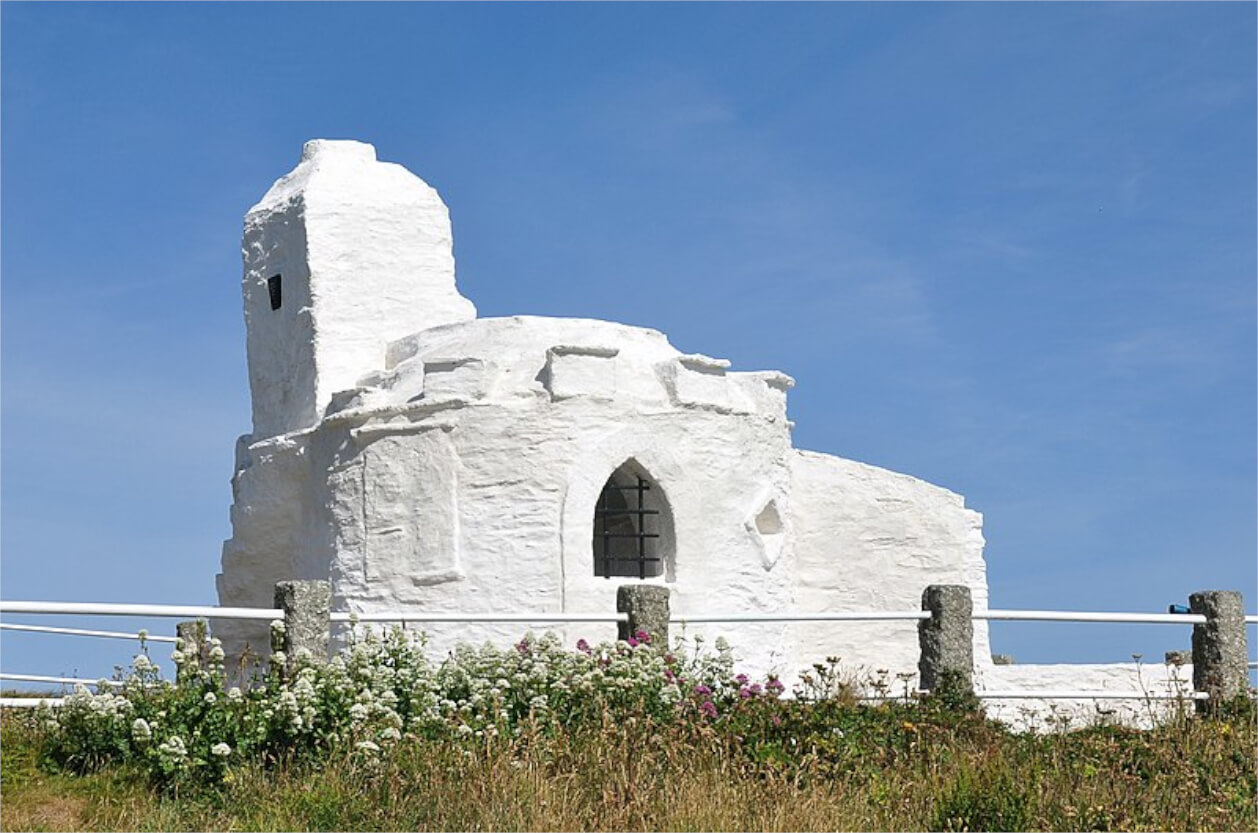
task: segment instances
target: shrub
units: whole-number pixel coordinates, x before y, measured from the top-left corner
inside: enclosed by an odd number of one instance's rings
[[[1028,829],[1031,823],[1028,793],[1005,772],[977,772],[968,768],[962,770],[951,785],[937,801],[930,829],[934,831],[1019,831]]]
[[[529,634],[511,648],[461,645],[439,665],[430,664],[421,641],[394,630],[356,634],[348,647],[324,665],[298,657],[287,675],[281,671],[287,658],[277,654],[256,687],[224,689],[223,650],[218,643],[176,646],[177,685],[161,679],[146,653],[140,653],[118,691],[93,694],[81,685],[58,711],[43,711],[43,758],[49,766],[84,773],[116,760],[139,764],[160,786],[219,782],[230,764],[253,760],[268,765],[290,759],[319,760],[336,747],[366,758],[377,757],[406,738],[482,744],[520,736],[524,730],[549,732],[614,716],[635,715],[659,723],[685,718],[700,724],[715,719],[734,703],[778,697],[782,686],[773,679],[760,683],[732,673],[732,653],[722,639],[713,653],[696,649],[688,654],[650,645],[649,637],[591,647],[581,640],[575,651],[564,650],[552,633],[538,638]]]

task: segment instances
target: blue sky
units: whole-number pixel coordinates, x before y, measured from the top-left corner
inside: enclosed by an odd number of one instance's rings
[[[1201,588],[1240,588],[1256,610],[1256,178],[1255,5],[1238,3],[657,5],[5,4],[0,9],[0,442],[0,592],[5,598],[210,603],[228,518],[233,440],[250,429],[238,256],[241,217],[314,137],[362,139],[437,186],[452,210],[460,287],[485,316],[521,313],[605,318],[662,329],[680,349],[730,358],[738,369],[780,368],[799,380],[789,403],[799,445],[913,474],[956,490],[984,515],[992,606],[1157,611]],[[1121,661],[1188,646],[1187,628],[1009,624],[995,626],[992,647],[1024,661]],[[4,670],[97,675],[129,657],[126,643],[5,633]],[[124,620],[82,620],[79,625],[119,628]]]

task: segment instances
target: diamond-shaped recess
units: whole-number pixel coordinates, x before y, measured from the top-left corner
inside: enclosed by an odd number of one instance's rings
[[[770,496],[757,504],[758,508],[751,513],[745,522],[745,527],[760,550],[763,566],[767,570],[773,567],[781,555],[785,540],[783,519],[776,497]]]

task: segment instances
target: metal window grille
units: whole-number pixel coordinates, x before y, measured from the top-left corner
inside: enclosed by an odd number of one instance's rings
[[[662,572],[662,561],[658,549],[659,531],[648,531],[648,519],[654,518],[653,526],[658,530],[659,510],[646,507],[646,493],[652,488],[650,483],[639,476],[634,485],[619,485],[609,479],[602,491],[595,513],[596,574],[607,578],[628,576],[636,573],[640,579],[657,576]]]

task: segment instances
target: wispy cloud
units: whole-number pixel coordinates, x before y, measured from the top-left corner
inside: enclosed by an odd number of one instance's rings
[[[1165,326],[1144,328],[1106,344],[1103,349],[1104,362],[1111,373],[1126,374],[1150,371],[1172,371],[1200,378],[1202,374],[1212,377],[1224,360],[1223,352],[1206,335],[1186,329]]]

